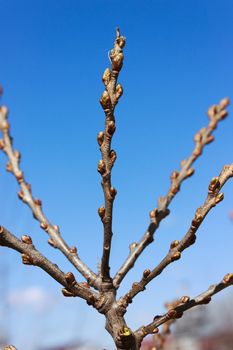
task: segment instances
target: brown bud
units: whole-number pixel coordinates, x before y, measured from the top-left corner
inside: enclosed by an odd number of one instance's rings
[[[29,192],[31,192],[31,185],[28,183],[25,184],[27,189],[28,189]]]
[[[122,49],[125,45],[125,38],[122,36],[121,36],[117,38],[116,41],[120,48]]]
[[[220,120],[222,120],[226,118],[228,116],[228,112],[226,110],[222,110],[219,115]]]
[[[144,270],[143,274],[143,278],[145,278],[145,279],[150,275],[151,271],[150,269],[145,269],[147,270]]]
[[[98,172],[102,175],[105,173],[106,169],[104,161],[101,159],[98,164],[98,169],[97,167]]]
[[[117,100],[121,97],[123,93],[123,89],[121,84],[118,84],[116,87],[115,95]]]
[[[221,109],[225,109],[230,103],[230,99],[227,97],[221,100],[219,105]]]
[[[220,187],[219,177],[215,177],[211,179],[208,189],[208,193],[212,193]]]
[[[117,193],[117,190],[113,187],[111,187],[110,190],[110,194],[113,199],[114,199]]]
[[[109,68],[108,68],[106,69],[105,70],[103,74],[102,79],[102,80],[105,86],[107,86],[110,81],[111,77],[111,72]]]
[[[191,177],[194,173],[195,172],[194,168],[189,168],[186,173],[186,178],[189,177]]]
[[[33,263],[33,261],[31,257],[26,254],[22,253],[24,254],[21,254],[23,264],[30,265],[34,264]]]
[[[65,288],[63,288],[62,291],[63,296],[68,297],[74,297],[74,294],[70,291]]]
[[[53,239],[51,238],[48,239],[48,244],[54,248],[57,248],[55,243]]]
[[[190,299],[190,297],[188,296],[183,296],[182,298],[181,296],[180,302],[183,304],[187,303]]]
[[[20,191],[16,194],[18,194],[19,199],[23,200],[24,199],[24,195],[22,191]]]
[[[224,198],[224,194],[222,193],[218,193],[215,198],[215,204],[217,204],[223,200]]]
[[[215,137],[214,139],[214,136],[210,135],[206,138],[205,143],[205,144],[209,144],[214,141]]]
[[[181,257],[181,253],[178,251],[176,252],[171,256],[171,260],[174,261],[179,260]]]
[[[112,70],[115,71],[119,72],[121,69],[123,64],[123,60],[124,56],[122,52],[120,52],[116,54],[115,53],[114,51],[113,54],[110,55],[111,60],[112,64]]]
[[[199,143],[201,141],[202,137],[201,133],[199,132],[197,132],[194,137],[194,141],[197,143]]]
[[[115,126],[115,122],[113,121],[109,121],[108,125],[107,126],[107,132],[111,135],[113,135],[115,131],[116,127]]]
[[[225,284],[227,284],[233,282],[233,273],[229,273],[225,275],[222,282]]]
[[[211,301],[211,297],[209,296],[205,297],[200,303],[201,304],[207,304]]]
[[[75,283],[73,282],[76,282],[75,278],[72,272],[69,272],[65,274],[65,276],[66,282],[70,285]]]
[[[101,219],[103,219],[105,214],[105,209],[102,205],[102,207],[98,208],[98,213]]]
[[[171,181],[172,180],[176,179],[179,175],[179,172],[177,171],[173,171],[170,177]]]
[[[0,125],[0,129],[4,132],[7,132],[8,131],[10,127],[9,123],[5,120],[4,119]]]
[[[113,150],[110,151],[110,156],[112,164],[114,163],[117,157],[117,155],[115,151]]]
[[[42,205],[42,201],[39,199],[35,198],[33,201],[35,205],[41,207]]]
[[[15,176],[18,182],[18,183],[22,183],[24,181],[23,172],[22,171],[18,171],[16,175]]]
[[[21,238],[22,242],[28,244],[32,244],[32,240],[30,236],[26,235],[23,235]]]
[[[6,169],[8,172],[12,172],[13,170],[12,164],[9,162],[8,161],[6,165]]]
[[[97,141],[100,147],[103,143],[104,139],[104,132],[102,131],[100,131],[97,136]]]
[[[171,187],[171,192],[174,196],[177,192],[178,194],[178,192],[180,188],[180,186],[176,185],[175,185]]]
[[[208,110],[207,114],[210,119],[214,117],[218,110],[218,106],[214,105],[212,106],[208,109]]]
[[[70,253],[75,254],[77,254],[77,248],[74,246],[70,248]]]
[[[40,225],[40,227],[46,231],[48,228],[48,223],[46,222],[41,222]]]
[[[177,311],[174,309],[170,309],[169,311],[168,309],[167,316],[172,319],[173,319],[177,317]]]
[[[0,149],[3,150],[4,150],[5,145],[3,140],[1,138],[0,141]]]
[[[104,110],[109,108],[111,105],[111,100],[108,92],[105,90],[102,95],[100,99],[100,103]]]
[[[58,225],[53,225],[53,229],[57,231],[58,232],[60,232],[60,229]]]
[[[170,245],[171,250],[172,249],[178,246],[179,242],[178,240],[174,240]]]
[[[159,328],[157,327],[155,327],[152,332],[153,334],[157,334],[159,332]]]
[[[151,210],[149,215],[150,215],[151,220],[152,219],[156,218],[157,210],[155,209],[153,210]]]
[[[1,225],[0,227],[0,233],[1,235],[4,231],[4,229]]]

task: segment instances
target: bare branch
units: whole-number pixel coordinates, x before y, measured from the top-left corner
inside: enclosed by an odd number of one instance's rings
[[[132,243],[129,255],[113,279],[114,286],[118,288],[121,282],[128,272],[134,265],[137,259],[143,251],[154,239],[154,234],[160,223],[169,213],[168,207],[174,197],[178,192],[183,181],[194,174],[194,169],[191,167],[194,162],[202,153],[205,146],[214,140],[212,133],[217,126],[219,121],[223,120],[227,115],[226,107],[229,105],[229,99],[225,98],[217,105],[212,106],[208,111],[208,116],[210,120],[208,125],[206,128],[202,128],[194,137],[195,147],[190,157],[180,162],[181,167],[180,171],[173,171],[171,175],[171,185],[165,197],[159,197],[157,208],[156,208],[150,212],[150,218],[151,222],[147,230],[138,243]]]
[[[21,253],[22,258],[22,262],[27,265],[31,265],[38,266],[50,275],[54,279],[59,283],[65,287],[62,291],[65,296],[78,296],[86,300],[88,303],[93,304],[98,298],[98,294],[89,289],[88,286],[81,283],[77,283],[71,271],[66,274],[61,271],[56,264],[54,264],[50,261],[38,251],[37,251],[32,242],[31,238],[28,236],[22,236],[22,239],[20,240],[7,230],[4,227],[0,226],[0,245],[8,247],[13,249]]]
[[[112,220],[113,202],[117,192],[115,188],[111,184],[111,171],[116,159],[116,152],[111,149],[111,140],[116,128],[114,112],[116,105],[123,92],[121,84],[116,85],[118,76],[123,64],[123,52],[122,50],[125,44],[125,39],[122,35],[121,37],[119,29],[117,29],[116,38],[114,43],[114,47],[110,52],[110,59],[112,64],[111,71],[108,67],[104,72],[102,80],[105,86],[105,90],[102,95],[100,102],[105,114],[105,131],[99,132],[97,139],[100,149],[102,158],[98,164],[98,170],[102,178],[102,182],[101,182],[104,194],[105,204],[104,206],[99,208],[98,211],[104,226],[104,231],[103,250],[101,266],[101,275],[103,282],[106,282],[110,287],[112,286],[110,272],[109,262],[112,236]]]
[[[75,267],[86,279],[90,285],[96,288],[98,287],[97,284],[96,274],[87,267],[82,260],[78,256],[76,248],[72,247],[69,247],[62,237],[57,225],[52,225],[46,217],[42,210],[42,201],[33,197],[30,184],[26,183],[24,178],[24,174],[20,168],[20,153],[13,149],[12,138],[9,131],[10,126],[7,120],[8,109],[4,106],[0,106],[0,129],[3,135],[3,140],[0,140],[0,148],[7,156],[9,160],[7,164],[6,169],[14,175],[20,187],[20,191],[18,193],[19,198],[28,205],[31,210],[33,214],[34,218],[38,220],[42,229],[47,232],[50,237],[48,243],[54,247],[59,249]]]
[[[181,252],[195,243],[197,231],[203,221],[210,210],[218,204],[224,197],[223,193],[220,193],[221,187],[225,184],[227,180],[233,177],[233,164],[228,166],[224,166],[219,176],[212,179],[209,186],[208,191],[208,195],[203,205],[199,207],[196,211],[195,215],[187,232],[181,241],[176,240],[171,243],[170,249],[168,253],[158,265],[151,271],[148,269],[144,271],[142,278],[137,284],[137,282],[133,283],[132,287],[128,293],[119,300],[119,305],[126,307],[138,293],[144,290],[146,285],[153,279],[159,275],[168,265],[177,260],[181,258]]]
[[[225,275],[222,281],[216,285],[212,285],[204,292],[200,294],[196,297],[192,299],[186,296],[182,297],[179,304],[175,307],[171,309],[165,314],[161,316],[156,316],[152,322],[146,326],[141,327],[135,332],[136,336],[140,338],[144,338],[148,334],[152,334],[157,332],[157,327],[172,319],[176,319],[182,317],[183,313],[184,312],[196,306],[200,305],[207,304],[211,301],[211,297],[226,288],[233,285],[233,273],[228,273],[230,274]]]

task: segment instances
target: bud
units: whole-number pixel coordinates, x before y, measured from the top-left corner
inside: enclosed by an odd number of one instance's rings
[[[31,257],[26,254],[22,253],[24,254],[21,254],[23,264],[30,265],[34,264],[33,263],[33,259],[32,261]]]
[[[21,155],[19,151],[15,150],[14,153],[15,158],[19,161],[21,157]]]
[[[214,141],[215,137],[214,139],[214,136],[210,135],[206,138],[205,143],[205,144],[209,144]]]
[[[121,84],[118,84],[116,87],[115,95],[117,100],[121,97],[123,93],[123,89]]]
[[[186,177],[191,177],[194,173],[195,172],[194,168],[189,168],[186,173]]]
[[[225,284],[227,284],[233,282],[233,273],[229,273],[225,275],[222,282]]]
[[[8,161],[6,165],[6,169],[8,172],[12,172],[13,170],[12,164],[9,162]]]
[[[74,297],[74,294],[65,288],[63,288],[62,291],[63,296],[68,297]]]
[[[8,113],[8,108],[5,106],[1,106],[0,109],[1,114],[2,112],[3,118],[6,118]]]
[[[105,214],[105,209],[102,205],[102,207],[98,208],[98,213],[101,219],[103,219]]]
[[[35,198],[33,201],[35,205],[41,207],[42,205],[42,201],[39,199]]]
[[[170,177],[171,181],[172,180],[176,179],[179,175],[179,172],[177,171],[173,171]]]
[[[105,173],[106,169],[104,161],[101,159],[98,164],[98,169],[97,167],[98,172],[102,175]]]
[[[230,103],[230,99],[227,97],[221,100],[219,105],[221,109],[225,109]]]
[[[48,244],[54,248],[56,248],[56,245],[53,239],[51,238],[48,239]]]
[[[179,260],[181,257],[181,253],[178,251],[176,252],[171,256],[171,260],[174,261]]]
[[[113,150],[110,151],[110,156],[112,164],[114,163],[117,157],[116,152]]]
[[[228,112],[226,110],[222,110],[219,115],[220,120],[222,120],[226,118],[228,116]]]
[[[113,199],[114,199],[115,195],[116,197],[117,191],[114,187],[111,187],[110,190],[110,194]]]
[[[207,114],[210,119],[214,117],[218,110],[218,106],[216,105],[212,105],[214,106],[211,106],[208,110]]]
[[[188,301],[189,303],[190,297],[188,296],[183,296],[182,298],[181,296],[180,302],[183,304],[187,303]]]
[[[73,247],[71,247],[69,251],[71,252],[69,253],[76,254],[77,254],[77,249],[74,245]]]
[[[121,36],[117,38],[116,41],[120,48],[122,49],[125,45],[125,38],[122,36]]]
[[[48,223],[46,222],[41,222],[40,225],[40,227],[46,231],[48,228]]]
[[[101,98],[100,99],[100,103],[102,106],[104,110],[109,108],[111,104],[111,100],[108,92],[105,90],[103,93]]]
[[[109,84],[111,77],[111,72],[109,68],[107,68],[107,70],[106,68],[103,74],[102,79],[102,80],[105,86],[107,86]]]
[[[159,328],[157,327],[155,327],[152,332],[153,334],[157,334],[159,332]]]
[[[103,143],[104,139],[104,132],[102,131],[100,131],[97,136],[97,141],[100,147]]]
[[[155,209],[153,210],[151,210],[149,215],[150,215],[151,220],[152,219],[156,218],[157,210]]]
[[[113,52],[114,53],[110,55],[111,60],[112,64],[112,70],[115,71],[119,72],[121,70],[123,63],[124,56],[122,52],[120,52],[116,54]]]
[[[179,242],[178,240],[174,240],[170,245],[171,250],[172,249],[178,246]]]
[[[197,132],[194,137],[194,141],[197,143],[199,143],[201,141],[202,137],[201,133],[199,132]]]
[[[20,191],[17,193],[20,200],[23,200],[24,199],[24,195],[22,191]]]
[[[215,177],[211,179],[208,189],[208,193],[211,193],[216,192],[214,191],[220,187],[219,177]]]
[[[145,269],[147,270],[144,270],[143,274],[143,278],[145,278],[145,279],[150,275],[151,271],[150,269]]]
[[[109,121],[108,125],[107,126],[107,130],[110,135],[113,135],[115,131],[116,127],[115,126],[115,122],[113,121]]]
[[[15,176],[18,182],[18,183],[22,183],[24,181],[23,172],[22,171],[18,171],[16,175]]]
[[[69,272],[65,274],[65,278],[67,283],[69,284],[73,284],[76,283],[75,277],[74,276],[72,272]]]
[[[129,247],[131,253],[137,246],[137,243],[136,242],[132,242],[134,243],[131,243]]]
[[[4,150],[5,145],[3,140],[1,138],[0,141],[0,149],[3,150]]]
[[[224,198],[224,194],[222,193],[218,193],[216,197],[215,198],[215,204],[217,204],[223,200]]]
[[[26,244],[32,244],[32,240],[30,236],[26,235],[23,235],[21,238],[22,242]]]
[[[174,309],[170,309],[169,311],[168,309],[167,315],[168,317],[173,319],[176,318],[177,314],[177,311]]]

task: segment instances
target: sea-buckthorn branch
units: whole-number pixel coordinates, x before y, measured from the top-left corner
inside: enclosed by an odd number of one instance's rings
[[[214,207],[223,200],[224,196],[220,191],[223,186],[227,180],[233,177],[233,164],[224,166],[221,172],[218,177],[214,177],[210,182],[208,189],[208,194],[204,204],[197,209],[195,215],[187,232],[183,238],[179,241],[175,240],[171,243],[169,252],[167,254],[157,266],[152,270],[146,269],[143,273],[141,280],[138,282],[134,282],[129,292],[121,298],[119,300],[118,304],[126,308],[130,302],[131,303],[133,298],[140,292],[144,290],[147,284],[153,279],[162,273],[165,268],[173,262],[180,259],[182,252],[196,242],[196,234],[198,229],[208,213]]]
[[[76,296],[80,297],[85,300],[90,304],[94,305],[95,302],[98,301],[98,294],[92,290],[90,288],[87,284],[77,282],[72,272],[65,273],[60,270],[58,266],[50,261],[37,250],[34,246],[31,237],[26,235],[22,236],[20,240],[2,226],[0,226],[0,246],[4,246],[15,250],[21,253],[22,260],[23,264],[28,265],[38,266],[46,272],[55,280],[63,286],[62,292],[64,296]]]
[[[76,247],[69,247],[62,237],[58,226],[51,224],[45,215],[42,210],[42,201],[33,197],[30,184],[25,181],[24,175],[20,167],[20,152],[13,149],[12,138],[10,135],[10,126],[7,119],[8,111],[5,106],[0,106],[0,129],[4,138],[0,140],[0,149],[8,156],[8,162],[6,166],[7,171],[11,172],[15,177],[19,185],[20,189],[18,196],[22,201],[28,205],[32,212],[34,218],[38,220],[40,227],[50,236],[48,243],[55,248],[59,249],[75,267],[86,279],[91,286],[97,288],[97,283],[96,274],[87,267],[83,261],[78,256]]]
[[[155,316],[153,321],[149,325],[140,327],[139,329],[135,331],[135,336],[140,339],[142,339],[148,334],[153,334],[158,332],[158,327],[172,319],[177,319],[182,317],[184,312],[196,306],[208,304],[211,300],[212,296],[213,296],[221,291],[226,288],[233,285],[233,273],[228,273],[230,274],[226,274],[220,283],[212,285],[204,292],[195,297],[196,298],[191,299],[187,296],[183,296],[177,306],[168,310],[164,315],[159,315]]]
[[[103,250],[101,265],[101,275],[102,281],[107,283],[110,287],[112,286],[110,274],[109,260],[110,256],[112,235],[112,219],[113,203],[117,192],[111,183],[111,173],[116,157],[116,152],[111,149],[111,140],[116,128],[114,112],[116,105],[123,92],[121,84],[117,84],[117,79],[123,64],[123,52],[122,50],[125,44],[125,38],[120,35],[119,29],[117,29],[115,42],[114,43],[114,48],[110,51],[111,69],[107,68],[104,72],[102,79],[105,86],[105,89],[100,99],[100,103],[105,113],[105,130],[99,132],[97,139],[100,149],[102,158],[98,164],[98,171],[101,175],[102,179],[101,183],[103,188],[105,204],[97,210],[98,212],[103,224],[104,229]]]
[[[147,230],[138,243],[132,243],[130,246],[130,251],[127,258],[114,277],[113,282],[115,289],[119,287],[121,282],[128,272],[134,265],[137,259],[143,251],[154,239],[154,234],[160,223],[170,212],[168,207],[172,200],[179,190],[183,181],[193,175],[194,171],[192,166],[195,161],[202,153],[205,146],[215,140],[212,133],[216,128],[219,122],[225,118],[228,114],[226,108],[229,103],[229,98],[225,98],[220,101],[219,105],[215,105],[209,108],[208,112],[209,122],[208,126],[200,129],[200,131],[195,134],[194,138],[195,146],[191,155],[180,163],[181,169],[178,171],[173,171],[171,175],[171,185],[166,195],[158,199],[158,203],[156,208],[150,212],[150,223]]]

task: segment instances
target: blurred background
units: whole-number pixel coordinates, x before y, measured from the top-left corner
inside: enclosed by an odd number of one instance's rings
[[[111,179],[118,192],[115,203],[111,263],[111,271],[114,275],[128,254],[129,244],[140,239],[149,222],[149,211],[156,206],[157,198],[166,193],[169,187],[169,176],[174,169],[179,169],[179,162],[192,152],[194,134],[209,122],[205,111],[226,96],[233,98],[233,48],[232,44],[233,26],[233,4],[231,0],[142,0],[95,0],[89,1],[61,0],[1,1],[1,30],[0,81],[4,91],[1,103],[10,107],[9,120],[15,148],[22,153],[21,166],[35,196],[42,199],[44,212],[52,223],[59,225],[63,236],[70,245],[77,245],[80,257],[96,272],[102,253],[102,226],[96,210],[104,201],[97,166],[100,155],[96,139],[97,133],[104,128],[104,116],[98,101],[104,89],[101,79],[104,69],[109,66],[108,52],[112,47],[117,25],[127,40],[124,65],[119,79],[125,91],[116,109],[117,130],[112,145],[118,156]],[[61,287],[40,269],[22,265],[19,254],[1,247],[0,255],[0,349],[6,343],[15,344],[19,350],[72,349],[114,349],[113,341],[104,328],[104,318],[81,300],[61,296]],[[211,211],[199,230],[196,244],[182,254],[182,259],[170,266],[135,299],[126,316],[129,326],[133,329],[151,321],[155,315],[164,312],[164,303],[184,295],[195,296],[232,271],[233,221],[230,214],[233,208],[233,181],[224,186],[225,200]],[[229,118],[222,122],[214,133],[216,141],[205,148],[203,155],[195,164],[195,176],[186,181],[170,206],[171,214],[161,223],[153,244],[149,247],[123,282],[118,296],[126,292],[134,281],[138,280],[145,268],[153,268],[167,253],[171,241],[181,238],[186,232],[196,210],[204,201],[210,179],[219,174],[223,165],[231,163],[233,158],[233,113],[231,105]],[[232,332],[232,290],[228,289],[213,298],[212,304],[191,313],[174,325],[173,349],[216,350],[217,338]],[[1,223],[19,237],[24,234],[31,235],[37,248],[60,266],[63,271],[75,271],[61,254],[47,245],[47,237],[33,218],[29,209],[17,199],[18,187],[14,178],[5,171],[6,157],[0,153],[0,203]],[[219,346],[217,350],[233,348],[232,336],[227,342],[228,348]],[[183,338],[183,345],[174,342]],[[77,273],[77,280],[82,281],[82,277]],[[207,348],[208,338],[212,344]]]

